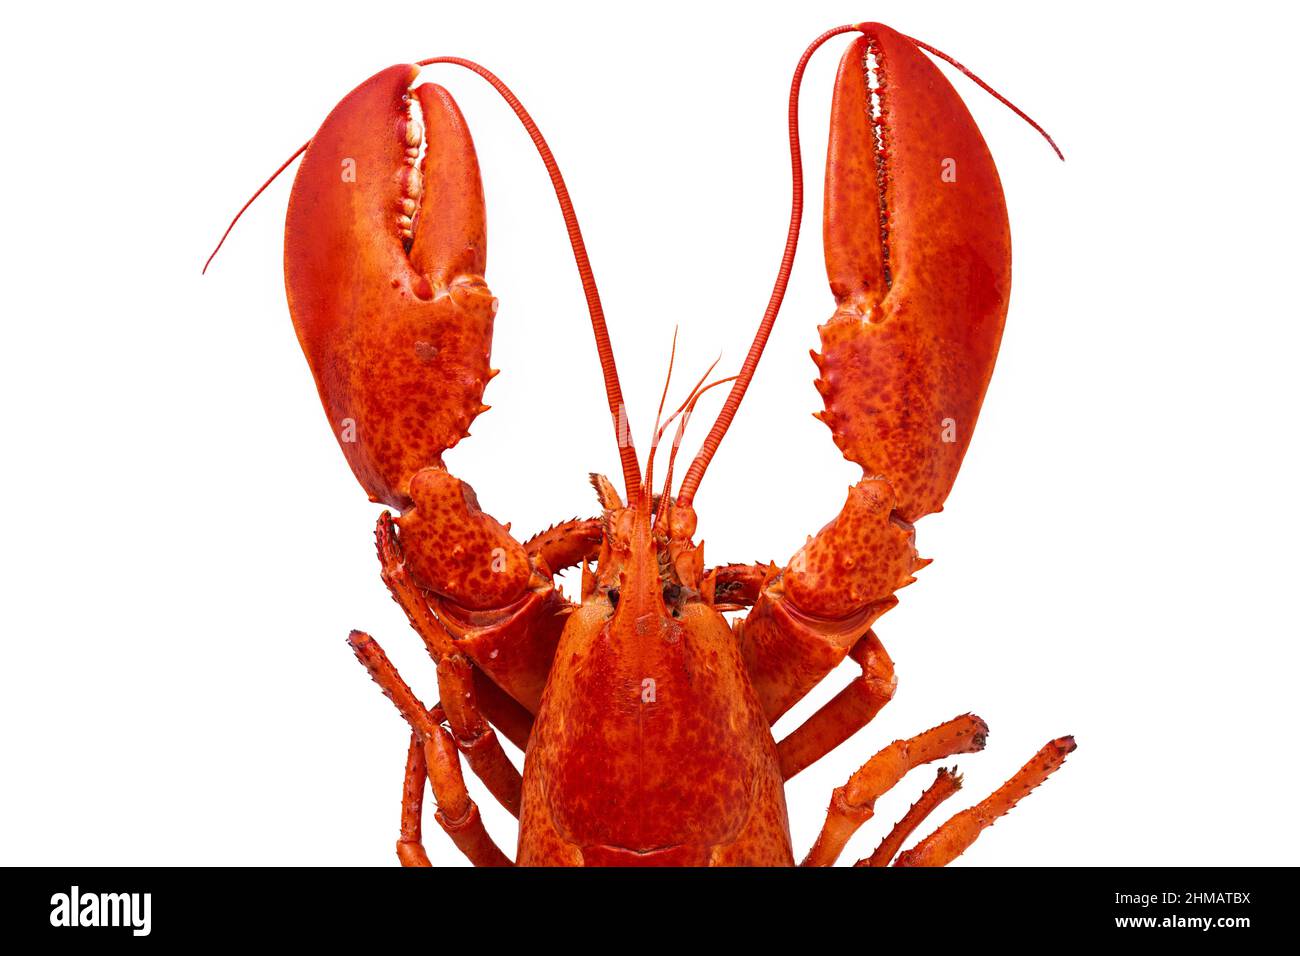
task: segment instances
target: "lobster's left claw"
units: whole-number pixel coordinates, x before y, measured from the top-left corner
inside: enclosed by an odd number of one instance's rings
[[[893,485],[899,514],[909,522],[941,508],[962,462],[996,358],[1010,292],[1010,240],[1006,209],[997,170],[975,122],[952,86],[911,40],[880,24],[861,24],[863,34],[843,55],[836,84],[826,174],[824,239],[827,274],[839,308],[822,330],[818,386],[826,405],[821,414],[845,456]]]
[[[408,90],[419,68],[398,64],[365,81],[338,104],[311,141],[297,175],[288,207],[285,244],[286,289],[293,321],[332,426],[354,474],[372,499],[406,511],[411,505],[410,481],[421,468],[440,465],[443,452],[464,437],[473,418],[482,411],[483,388],[493,373],[488,364],[496,302],[483,281],[486,247],[482,189],[472,139],[456,104],[444,89],[428,84]],[[417,97],[426,131],[410,105]],[[424,159],[418,160],[422,141],[428,140]]]
[[[838,309],[820,329],[822,352],[813,354],[825,410],[819,414],[845,456],[865,469],[837,518],[811,539],[779,575],[766,579],[741,630],[742,652],[753,685],[769,718],[776,721],[839,663],[925,562],[916,555],[911,521],[941,508],[960,467],[993,368],[1007,309],[1010,284],[1009,226],[998,174],[978,128],[957,93],[912,40],[880,24],[860,24],[861,34],[842,57],[835,86],[826,172],[824,239],[827,273]],[[854,710],[850,720],[868,720],[874,709]]]

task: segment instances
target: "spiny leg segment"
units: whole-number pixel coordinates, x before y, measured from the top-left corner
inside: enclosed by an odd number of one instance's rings
[[[983,750],[989,728],[980,718],[967,714],[906,740],[895,741],[862,766],[843,787],[835,789],[823,828],[802,866],[832,866],[853,833],[873,815],[875,801],[914,767],[946,756]],[[1064,763],[1065,757],[1076,748],[1072,736],[1050,741],[1003,786],[982,802],[953,816],[917,845],[897,856],[894,866],[945,866],[966,850],[983,831],[1011,809]],[[858,861],[857,866],[888,866],[906,839],[937,806],[960,789],[961,779],[954,770],[940,770],[934,782],[894,827],[869,858]]]
[[[882,841],[870,857],[858,861],[855,866],[881,867],[888,866],[906,840],[937,806],[961,788],[962,778],[954,769],[940,768],[935,781],[909,809]]]
[[[778,743],[778,752],[783,778],[788,780],[836,748],[872,720],[892,697],[897,686],[892,661],[873,631],[869,630],[849,652],[849,656],[862,668],[862,673],[843,688],[835,697]]]
[[[364,632],[354,631],[349,635],[349,643],[357,657],[411,727],[422,748],[427,773],[438,808],[435,817],[443,829],[475,866],[508,866],[513,864],[486,832],[477,807],[466,789],[455,742],[451,734],[440,725],[441,712],[426,709],[390,662],[377,642]],[[413,818],[419,813],[412,800],[404,799],[399,857],[405,865],[409,859],[419,866],[419,855],[408,842],[413,836],[418,847],[419,832]],[[405,796],[410,797],[411,775],[420,763],[408,753]]]
[[[878,753],[852,775],[847,783],[834,791],[825,823],[814,845],[801,866],[832,866],[849,839],[864,822],[872,817],[876,800],[894,786],[911,770],[920,765],[962,753],[976,752],[983,749],[988,731],[987,724],[977,716],[966,714],[905,740],[896,740]]]
[[[962,853],[974,842],[981,832],[1005,814],[1063,764],[1066,756],[1077,747],[1072,736],[1065,736],[1049,742],[1005,784],[984,801],[955,815],[915,846],[900,855],[894,866],[944,866]]]

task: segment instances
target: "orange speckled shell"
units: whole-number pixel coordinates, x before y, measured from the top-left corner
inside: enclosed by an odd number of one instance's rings
[[[561,637],[526,756],[518,860],[521,865],[789,865],[793,863],[782,781],[774,740],[747,677],[732,633],[721,613],[702,604],[687,605],[679,619],[670,615],[661,600],[651,550],[624,577],[623,597],[614,613],[597,602],[574,611]]]
[[[896,590],[911,582],[911,575],[920,565],[913,543],[914,531],[893,518],[894,495],[888,482],[865,479],[849,489],[847,500],[837,517],[795,555],[783,577],[784,593],[805,613],[828,619],[840,619],[865,605],[888,599]]]

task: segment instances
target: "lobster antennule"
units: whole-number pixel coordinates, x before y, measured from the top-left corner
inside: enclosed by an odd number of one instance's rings
[[[679,420],[671,448],[660,499],[660,505],[655,517],[655,524],[658,525],[665,510],[671,514],[673,503],[671,495],[674,464],[688,423],[700,398],[712,389],[735,381],[736,376],[729,376],[704,385],[704,380],[721,359],[719,358],[710,367],[687,400],[662,427],[660,431],[660,436],[675,419]]]
[[[655,524],[664,506],[664,502],[670,494],[673,465],[687,419],[691,415],[700,396],[715,386],[733,380],[734,376],[705,386],[705,382],[721,360],[721,355],[712,362],[682,402],[666,421],[661,421],[664,404],[671,379],[677,334],[675,329],[668,374],[655,422],[643,485],[643,496],[652,500],[653,492],[653,467],[658,448],[664,435],[671,424],[681,416],[681,420],[671,450],[663,489],[655,516]]]
[[[651,494],[653,485],[653,472],[654,460],[662,431],[660,424],[674,368],[676,347],[679,329],[675,326],[673,335],[668,366],[665,381],[657,411],[648,454],[644,479],[641,488],[640,498],[645,499]]]

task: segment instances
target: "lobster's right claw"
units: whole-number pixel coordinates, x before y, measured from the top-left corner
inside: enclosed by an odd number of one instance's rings
[[[839,308],[821,329],[822,352],[814,355],[826,411],[818,415],[831,429],[844,456],[893,484],[898,515],[909,522],[941,508],[960,467],[991,375],[1007,310],[1010,286],[1009,225],[999,177],[986,144],[960,97],[932,62],[907,38],[879,24],[862,24],[862,33],[841,59],[834,97],[826,174],[824,240],[828,277]]]
[[[441,465],[442,453],[460,440],[483,405],[496,303],[484,281],[486,246],[482,189],[472,139],[456,104],[443,88],[429,84],[408,89],[419,68],[398,64],[366,80],[339,103],[311,141],[296,177],[288,208],[285,244],[286,289],[293,321],[332,426],[354,474],[372,499],[406,511],[411,505],[411,481],[422,468]],[[417,99],[427,134],[410,106]],[[428,142],[423,160],[419,161],[421,142]]]

